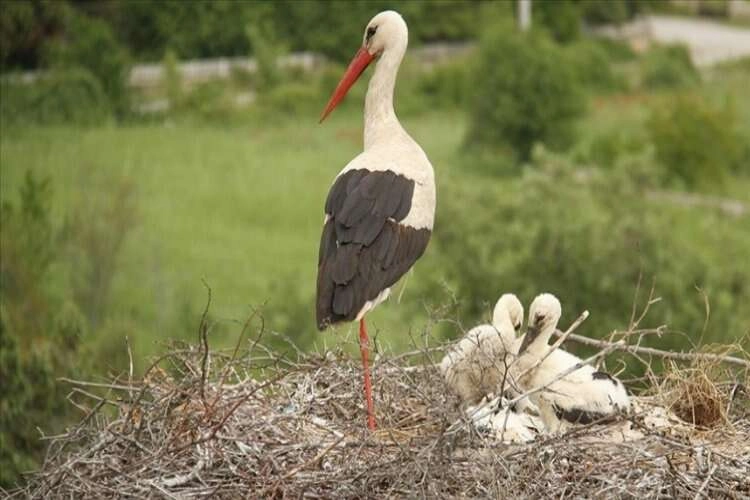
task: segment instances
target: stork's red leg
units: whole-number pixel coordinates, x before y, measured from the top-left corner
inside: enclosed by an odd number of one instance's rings
[[[368,428],[371,430],[375,430],[376,426],[375,422],[374,405],[372,395],[372,388],[368,360],[369,341],[366,329],[364,317],[360,321],[360,348],[363,366],[364,376],[364,389],[367,408]]]

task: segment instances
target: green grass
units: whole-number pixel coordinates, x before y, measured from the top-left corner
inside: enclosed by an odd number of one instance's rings
[[[284,297],[272,290],[295,290],[302,299],[309,299],[309,322],[295,326],[306,335],[323,337],[314,330],[313,299],[318,246],[326,193],[337,172],[361,150],[361,125],[358,113],[344,113],[319,126],[314,115],[276,124],[219,128],[186,125],[113,127],[85,130],[66,128],[16,129],[2,140],[2,199],[14,198],[26,169],[52,178],[54,189],[54,214],[60,224],[71,209],[96,193],[107,193],[124,178],[136,187],[138,224],[125,241],[109,304],[110,316],[127,320],[136,330],[131,335],[137,355],[152,351],[155,340],[194,334],[176,330],[179,326],[196,325],[206,294],[201,280],[205,280],[213,291],[212,317],[229,323],[229,328],[220,328],[214,341],[219,345],[233,341],[239,329],[230,320],[242,321],[254,305],[283,306]],[[453,116],[431,115],[403,121],[429,154],[438,174],[450,168],[463,133],[463,124]],[[409,327],[417,327],[425,317],[404,318],[392,302],[371,315],[373,327],[389,332],[383,339],[403,347]],[[403,301],[417,300],[406,292]],[[413,279],[419,279],[418,267]]]

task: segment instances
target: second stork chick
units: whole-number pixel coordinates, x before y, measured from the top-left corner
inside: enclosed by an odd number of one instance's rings
[[[522,304],[514,294],[503,294],[494,307],[492,325],[480,325],[471,329],[445,356],[440,365],[440,369],[449,387],[460,396],[463,402],[469,404],[477,404],[485,395],[502,393],[505,388],[501,387],[506,378],[507,367],[511,365],[517,345],[516,334],[523,324],[524,312]]]
[[[554,380],[562,373],[573,366],[583,363],[581,359],[559,348],[548,354],[550,347],[548,343],[556,328],[561,315],[561,306],[559,301],[554,295],[545,293],[536,297],[530,306],[527,332],[521,342],[514,371],[519,377],[519,382],[527,391],[549,383],[547,388],[530,397],[538,407],[542,418],[549,432],[558,432],[572,424],[586,424],[598,421],[603,421],[617,413],[629,410],[630,404],[628,395],[622,383],[616,378],[589,365],[583,365],[558,380]],[[541,360],[540,364],[534,367]]]

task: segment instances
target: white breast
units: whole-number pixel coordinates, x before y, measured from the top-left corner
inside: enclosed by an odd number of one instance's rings
[[[593,376],[596,370],[587,364],[553,383],[546,389],[531,398],[538,405],[544,421],[550,431],[558,430],[565,424],[555,417],[554,407],[562,409],[575,409],[609,415],[630,409],[630,401],[622,382],[606,379],[597,379]],[[546,384],[553,380],[563,372],[581,361],[581,359],[561,349],[555,349],[540,365],[521,381],[525,389],[529,390]],[[519,363],[519,372],[523,365],[530,366],[526,363]]]

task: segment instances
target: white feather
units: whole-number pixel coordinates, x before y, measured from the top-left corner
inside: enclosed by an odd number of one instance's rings
[[[544,425],[538,417],[522,411],[515,411],[509,408],[507,400],[503,398],[488,401],[484,398],[478,405],[468,407],[466,412],[476,429],[482,432],[490,432],[495,439],[507,443],[522,443],[532,441],[540,434],[544,432]],[[499,405],[501,409],[494,409]]]
[[[523,308],[515,295],[506,294],[499,299],[495,308],[492,325],[480,325],[472,329],[456,344],[450,349],[441,362],[440,369],[449,388],[459,395],[465,403],[475,403],[488,394],[502,392],[503,388],[499,387],[504,381],[507,367],[511,365],[515,356],[513,355],[516,344],[514,324],[521,324],[523,320]]]
[[[623,411],[628,411],[630,407],[629,397],[622,383],[618,379],[594,378],[595,369],[589,365],[585,365],[556,381],[549,383],[563,372],[582,361],[579,357],[558,348],[553,351],[535,368],[518,381],[527,391],[551,383],[546,389],[530,397],[538,406],[543,420],[549,431],[554,432],[567,427],[568,423],[558,418],[555,411],[555,407],[562,410],[577,410],[610,415]],[[540,315],[544,318],[539,335],[518,358],[514,370],[514,374],[521,374],[545,356],[549,349],[548,342],[558,323],[560,316],[559,300],[549,294],[544,294],[537,297],[529,309],[529,325]]]

